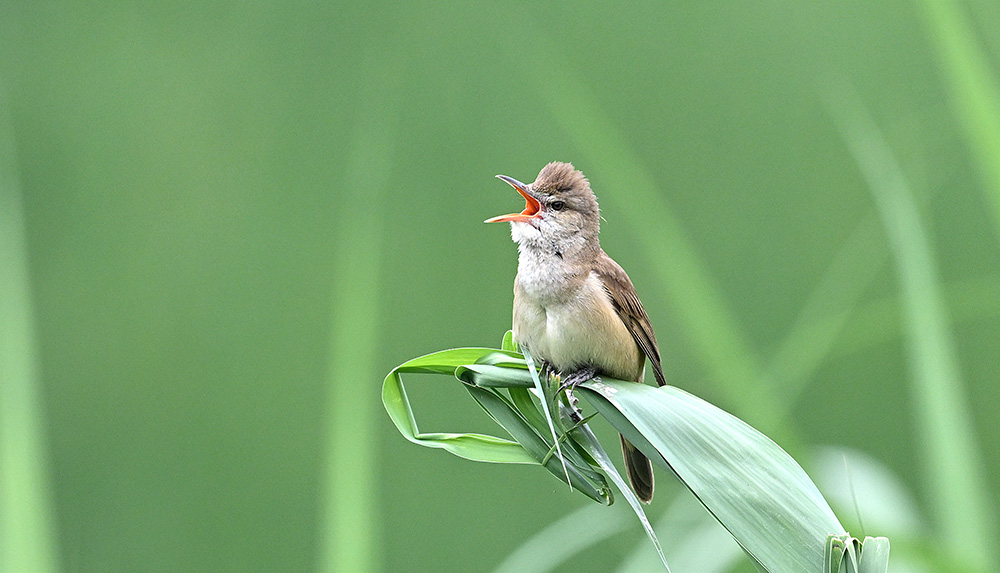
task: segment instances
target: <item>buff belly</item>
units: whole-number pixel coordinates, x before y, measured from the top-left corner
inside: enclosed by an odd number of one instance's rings
[[[573,295],[562,300],[540,301],[522,289],[516,290],[513,321],[513,334],[518,343],[528,348],[535,358],[551,363],[556,370],[566,374],[592,363],[602,374],[619,379],[641,381],[644,367],[644,356],[614,309],[598,277],[591,274]]]

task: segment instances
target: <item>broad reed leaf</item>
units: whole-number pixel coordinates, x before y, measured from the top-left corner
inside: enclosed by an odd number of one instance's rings
[[[551,445],[542,437],[537,428],[532,427],[524,416],[497,392],[468,384],[467,388],[476,400],[489,414],[500,425],[531,455],[532,463],[540,463],[544,460],[544,467],[555,476],[596,501],[606,504],[611,504],[611,495],[602,477],[594,471],[586,469],[588,465],[580,458],[572,459],[550,455]]]
[[[658,388],[634,383],[604,379],[585,383],[577,389],[619,431],[655,463],[674,472],[734,537],[757,564],[768,571],[819,571],[823,569],[824,549],[829,535],[846,533],[821,494],[799,465],[775,443],[739,419],[684,391],[668,386]]]
[[[514,463],[531,464],[539,462],[525,451],[523,447],[515,441],[488,435],[469,433],[420,433],[401,379],[401,373],[423,373],[454,374],[457,368],[465,364],[471,364],[483,356],[497,352],[494,348],[461,348],[437,352],[413,359],[397,367],[386,376],[382,390],[382,400],[387,412],[401,434],[410,441],[423,446],[443,449],[457,456],[476,461],[496,463]]]
[[[512,352],[486,348],[459,348],[429,354],[409,361],[395,368],[384,380],[382,392],[383,404],[400,433],[411,442],[427,447],[443,449],[457,456],[478,462],[538,464],[592,499],[609,505],[613,499],[604,477],[577,448],[564,448],[564,455],[550,455],[554,443],[548,438],[548,430],[539,410],[526,392],[533,384],[522,357]],[[401,377],[404,373],[424,373],[452,375],[462,381],[474,399],[513,439],[476,433],[430,433],[420,432]],[[508,388],[506,396],[497,388]]]
[[[651,386],[609,379],[596,379],[577,386],[577,392],[653,462],[672,471],[730,533],[759,571],[878,571],[888,555],[888,541],[881,537],[870,543],[872,560],[862,560],[861,542],[851,538],[802,468],[774,442],[736,417],[678,388]],[[596,501],[609,505],[613,499],[604,476],[609,474],[627,497],[634,497],[585,423],[573,422],[564,399],[551,394],[530,369],[530,360],[509,350],[461,348],[426,355],[400,365],[385,378],[382,401],[398,429],[410,441],[480,462],[542,464],[549,472]],[[451,374],[463,382],[477,403],[514,439],[466,433],[420,433],[401,380],[401,373]],[[659,552],[658,542],[636,499],[633,507]],[[505,339],[506,349],[514,347]]]

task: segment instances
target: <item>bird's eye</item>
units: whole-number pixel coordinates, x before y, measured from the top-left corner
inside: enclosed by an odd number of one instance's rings
[[[562,210],[565,206],[565,202],[560,200],[556,201],[555,201],[550,204],[550,208],[556,211],[558,211]]]

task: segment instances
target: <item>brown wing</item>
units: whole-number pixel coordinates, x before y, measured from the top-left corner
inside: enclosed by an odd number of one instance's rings
[[[631,281],[622,267],[602,251],[597,260],[594,269],[602,281],[605,289],[619,316],[638,345],[651,362],[656,380],[659,386],[667,384],[662,369],[660,355],[652,326]]]

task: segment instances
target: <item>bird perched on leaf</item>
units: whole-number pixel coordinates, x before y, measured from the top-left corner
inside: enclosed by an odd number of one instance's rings
[[[526,203],[523,212],[494,217],[485,222],[510,222],[512,238],[519,245],[518,271],[514,282],[513,335],[515,340],[545,364],[561,374],[564,386],[571,387],[600,375],[642,383],[647,357],[650,361],[658,385],[665,384],[658,347],[650,321],[626,272],[602,250],[599,240],[600,215],[596,197],[584,175],[569,163],[553,162],[543,168],[533,183],[526,184],[505,175],[497,175],[522,195]],[[654,484],[651,462],[621,435],[627,477],[636,495],[647,504],[652,499]]]

